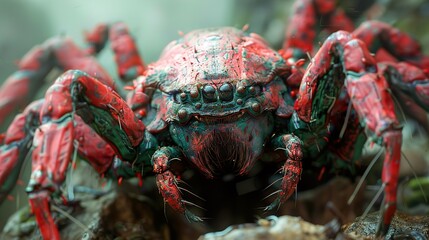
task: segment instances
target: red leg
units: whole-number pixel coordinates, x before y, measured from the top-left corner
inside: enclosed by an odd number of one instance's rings
[[[429,79],[423,71],[422,69],[405,62],[401,62],[397,63],[393,62],[384,62],[378,64],[379,68],[378,73],[385,75],[391,87],[394,94],[398,99],[398,101],[401,105],[403,110],[407,115],[416,120],[424,127],[428,130],[427,122],[428,120],[426,112],[429,112]]]
[[[1,87],[0,90],[0,126],[4,123],[6,117],[10,115],[15,110],[28,104],[34,97],[37,92],[37,88],[41,85],[43,80],[54,65],[49,59],[51,57],[40,47],[36,47],[26,54],[24,58],[19,63],[19,70],[8,77]]]
[[[382,75],[377,74],[377,68],[376,61],[371,55],[363,42],[354,38],[351,34],[341,31],[331,35],[317,53],[308,67],[303,80],[295,107],[299,119],[297,123],[303,120],[302,129],[296,129],[303,132],[307,128],[315,131],[323,137],[323,131],[330,122],[331,111],[342,87],[345,85],[354,110],[356,111],[368,137],[384,146],[386,150],[382,179],[385,190],[385,200],[382,207],[382,215],[377,235],[385,235],[396,208],[396,190],[398,178],[401,143],[402,136],[400,130],[400,126],[395,113],[394,104],[387,81]]]
[[[116,90],[114,81],[92,55],[98,53],[105,45],[107,38],[109,27],[103,23],[95,27],[92,31],[86,34],[86,39],[89,45],[88,49],[80,49],[70,38],[64,37],[55,37],[46,41],[42,45],[37,46],[27,53],[19,63],[18,70],[7,79],[0,89],[0,125],[5,121],[5,117],[9,115],[15,110],[26,105],[33,99],[39,88],[43,85],[43,81],[52,68],[56,67],[62,70],[77,69],[85,72],[97,78],[98,80]],[[145,66],[139,55],[134,41],[129,34],[125,24],[119,23],[111,25],[109,34],[118,67],[118,71],[121,77],[125,82],[143,74],[145,70]]]
[[[286,31],[285,40],[281,52],[285,59],[293,58],[295,59],[306,58],[306,53],[313,53],[313,47],[316,43],[315,40],[319,31],[326,30],[329,32],[340,30],[351,31],[354,29],[354,25],[350,19],[345,14],[343,10],[338,8],[335,0],[302,0],[300,1],[295,1],[293,13]],[[320,27],[320,18],[329,20],[325,26]]]
[[[74,127],[75,137],[78,145],[78,153],[81,158],[86,161],[101,175],[102,175],[118,179],[126,179],[132,177],[139,177],[139,178],[147,173],[152,173],[152,169],[148,166],[148,162],[142,163],[144,164],[135,161],[131,162],[124,161],[117,156],[114,148],[106,141],[102,138],[78,116],[74,116],[74,121],[75,129]],[[145,154],[144,150],[139,154]],[[146,140],[151,138],[149,137],[145,137]]]
[[[108,28],[109,28],[107,24],[97,24],[91,31],[87,32],[85,32],[85,41],[87,42],[88,46],[85,52],[89,55],[95,55],[99,53],[104,47],[108,39]]]
[[[201,219],[189,211],[186,207],[186,202],[182,199],[182,195],[179,189],[176,175],[177,173],[170,168],[169,164],[169,160],[181,157],[182,154],[180,150],[172,147],[163,147],[156,151],[153,155],[152,162],[153,166],[153,170],[156,175],[156,181],[159,191],[163,197],[164,201],[173,209],[177,212],[184,214],[187,219],[191,221],[198,222],[202,221]]]
[[[116,153],[123,159],[133,161],[136,155],[135,148],[141,143],[145,136],[145,126],[135,115],[133,111],[129,108],[125,101],[114,91],[109,87],[101,83],[96,79],[80,71],[69,71],[56,81],[60,84],[69,87],[72,94],[67,100],[76,107],[76,113],[104,139],[114,147]]]
[[[6,116],[10,115],[13,111],[28,104],[34,97],[38,90],[43,84],[45,78],[52,68],[56,67],[62,70],[77,69],[84,71],[96,77],[105,84],[115,89],[115,83],[108,74],[97,61],[93,56],[87,54],[86,50],[80,49],[70,38],[64,37],[55,37],[46,41],[41,45],[37,46],[30,51],[20,60],[17,71],[10,76],[7,79],[0,89],[0,126],[4,121]]]
[[[276,209],[279,205],[285,201],[296,191],[298,182],[299,182],[302,170],[302,160],[303,156],[302,147],[303,146],[302,142],[299,138],[294,135],[290,134],[286,134],[277,137],[272,140],[272,143],[275,150],[281,150],[285,151],[286,159],[284,166],[282,168],[283,177],[280,191],[277,195],[277,198],[264,210],[271,210]]]
[[[329,19],[328,24],[326,27],[329,33],[330,32],[331,33],[342,30],[350,32],[354,30],[354,24],[351,19],[347,16],[343,9],[339,8],[337,8],[332,14]]]
[[[118,156],[131,162],[137,159],[136,148],[144,138],[144,125],[136,118],[131,110],[121,98],[112,89],[86,74],[79,71],[68,71],[59,78],[47,91],[43,105],[40,112],[40,117],[42,124],[35,133],[33,143],[34,148],[32,157],[33,161],[31,178],[27,188],[31,205],[44,239],[54,239],[59,236],[49,210],[49,199],[50,193],[57,191],[65,178],[65,174],[74,151],[74,141],[77,135],[80,144],[86,148],[98,142],[87,142],[86,140],[96,140],[100,143],[105,144],[101,139],[87,134],[89,133],[79,120],[74,121],[75,107],[77,113],[101,133],[101,137],[105,137],[108,142],[114,147],[110,149],[105,145],[107,157],[113,156],[113,150]],[[113,159],[105,159],[102,154],[99,159],[91,163],[100,172],[106,171]],[[82,147],[79,151],[89,157],[94,155]],[[106,127],[105,123],[113,125]],[[117,132],[111,132],[113,128]]]
[[[353,35],[365,42],[372,52],[377,53],[376,57],[378,61],[382,61],[391,60],[392,58],[386,55],[382,56],[383,52],[378,51],[383,48],[394,57],[399,60],[408,62],[422,69],[427,74],[429,74],[429,57],[424,55],[422,51],[421,46],[418,42],[409,35],[385,23],[377,21],[368,21],[360,25],[353,33]]]
[[[112,49],[115,55],[115,60],[118,67],[118,71],[120,78],[124,81],[134,80],[139,76],[143,75],[146,69],[143,60],[140,58],[137,47],[134,40],[130,35],[128,29],[124,23],[117,23],[112,25],[109,35],[111,43]]]
[[[74,127],[75,138],[78,143],[78,154],[85,160],[100,174],[104,174],[108,169],[110,167],[115,156],[115,152],[113,148],[104,140],[92,129],[87,125],[83,121],[79,116],[74,116],[74,122],[75,126]]]
[[[383,145],[385,149],[385,155],[382,173],[382,179],[385,194],[383,204],[381,210],[381,219],[378,226],[377,235],[385,235],[393,218],[396,208],[397,183],[398,183],[401,154],[402,135],[400,126],[395,113],[394,103],[391,97],[388,83],[384,76],[374,73],[366,74],[364,69],[368,68],[367,64],[374,61],[369,60],[369,56],[363,52],[367,51],[364,43],[358,40],[352,40],[346,46],[344,52],[345,58],[350,57],[350,59],[368,59],[367,61],[356,61],[346,64],[346,69],[357,73],[360,75],[348,75],[346,79],[347,90],[350,96],[354,108],[357,112],[362,122],[365,123],[365,128],[369,137]]]
[[[148,171],[152,172],[148,167],[142,166],[135,162],[126,162],[117,157],[114,148],[102,138],[78,116],[74,116],[74,127],[75,137],[78,144],[77,152],[81,158],[89,163],[98,173],[115,178],[128,178],[138,176],[140,174],[144,175]],[[133,169],[139,169],[138,171],[134,171]],[[147,136],[146,139],[150,139]]]
[[[55,223],[51,215],[49,202],[50,192],[45,190],[40,191],[29,194],[29,200],[32,211],[36,218],[36,222],[37,222],[42,235],[43,239],[56,240],[60,240],[61,238]]]
[[[35,129],[39,126],[39,112],[44,102],[44,99],[31,103],[22,114],[17,115],[5,134],[4,141],[4,145],[0,147],[0,202],[4,200],[8,193],[14,186],[21,170],[22,165],[31,147]],[[40,145],[33,151],[39,155],[49,156],[48,159],[39,157],[33,161],[33,176],[30,184],[28,188],[30,201],[31,206],[38,222],[43,236],[47,239],[59,239],[58,232],[54,227],[54,221],[49,213],[50,209],[48,204],[51,191],[55,190],[56,182],[59,186],[62,182],[62,177],[68,164],[68,160],[58,159],[51,152],[61,152],[55,150],[57,141],[49,142],[50,138],[45,138],[44,141],[49,143],[44,146],[49,146],[53,145],[53,151],[40,153]],[[82,121],[79,117],[75,117],[75,130],[77,139],[79,142],[79,152],[99,173],[103,173],[110,167],[114,154],[112,148],[103,140],[99,137],[87,126]],[[42,126],[42,130],[51,131],[53,130]],[[42,177],[48,175],[57,180]],[[35,138],[40,140],[40,131]],[[59,173],[53,171],[59,166]],[[66,138],[65,141],[74,142]],[[69,152],[65,158],[70,157]],[[66,163],[58,165],[62,161]],[[54,135],[59,132],[53,132]]]
[[[380,68],[379,72],[386,76],[392,87],[394,93],[399,93],[400,98],[405,93],[416,102],[408,101],[409,108],[415,108],[415,103],[427,111],[429,111],[429,83],[428,79],[429,69],[429,57],[423,55],[420,44],[410,36],[387,24],[376,21],[371,21],[361,25],[353,34],[364,41],[374,52],[381,48],[386,50],[397,59],[408,62],[404,63],[387,62],[379,64]],[[382,176],[382,180],[385,185],[385,195],[381,212],[381,220],[376,233],[384,235],[387,231],[396,209],[396,198],[397,184],[399,173],[399,165],[401,154],[400,149],[402,136],[398,130],[394,131],[397,127],[396,120],[392,115],[389,122],[383,121],[384,126],[378,126],[369,129],[378,136],[383,138],[386,151]],[[353,91],[363,99],[371,99],[366,92],[359,92],[351,89],[359,89],[361,91],[366,87],[359,87],[356,82],[356,87],[352,88],[349,87],[349,95]],[[393,101],[384,101],[378,108],[384,109],[393,115],[394,111]],[[374,119],[375,113],[367,110],[364,114],[368,124],[375,125],[375,121],[380,121],[380,119]],[[356,110],[370,109],[374,107],[374,102],[368,102],[364,104],[363,102],[356,102]],[[379,94],[389,92],[388,87],[380,84],[372,84],[379,88]],[[377,51],[378,60],[384,60]],[[385,132],[381,137],[380,132]],[[384,120],[390,118],[385,116]],[[364,85],[360,81],[359,85]],[[383,81],[376,81],[379,83]]]
[[[405,94],[412,98],[417,104],[427,112],[429,112],[429,77],[426,76],[422,69],[412,65],[405,62],[393,63],[389,62],[379,63],[379,72],[387,76],[389,82],[392,86],[393,89]]]
[[[27,189],[29,196],[29,200],[32,211],[36,218],[37,223],[44,239],[60,239],[58,230],[52,218],[49,207],[50,195],[51,193],[59,190],[60,185],[64,182],[65,174],[70,162],[70,160],[73,155],[73,143],[74,135],[72,118],[69,114],[62,118],[56,118],[49,122],[44,124],[36,131],[33,142],[34,147],[32,158],[32,174]]]
[[[39,100],[34,102],[27,107],[22,114],[17,115],[9,127],[4,135],[3,144],[0,148],[0,204],[15,185],[25,159],[31,148],[31,143],[35,130],[39,125],[39,112],[43,100]]]
[[[111,146],[99,136],[76,115],[73,119],[66,115],[66,118],[62,117],[60,121],[50,121],[41,126],[37,132],[34,141],[35,148],[33,152],[32,176],[28,188],[30,205],[44,239],[60,239],[58,231],[55,226],[55,222],[50,213],[50,196],[52,192],[57,191],[58,187],[64,182],[65,177],[74,149],[74,138],[78,143],[78,153],[84,159],[100,174],[106,174],[110,171],[114,171],[114,176],[119,177],[131,177],[124,174],[125,169],[115,170],[112,163],[115,158],[115,152]],[[66,124],[63,125],[62,121]]]

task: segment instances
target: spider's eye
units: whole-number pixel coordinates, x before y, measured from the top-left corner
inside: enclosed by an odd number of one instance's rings
[[[186,101],[187,99],[187,94],[184,92],[177,92],[179,93],[175,93],[173,97],[175,102],[177,103],[181,103]]]
[[[210,85],[207,85],[203,87],[203,93],[204,101],[207,102],[212,102],[216,101],[216,91],[214,87]]]
[[[260,95],[262,90],[262,87],[259,85],[253,85],[251,86],[250,86],[248,90],[250,91],[248,92],[254,95]]]
[[[222,101],[231,101],[233,98],[233,89],[232,85],[228,83],[224,83],[219,89],[219,96]]]

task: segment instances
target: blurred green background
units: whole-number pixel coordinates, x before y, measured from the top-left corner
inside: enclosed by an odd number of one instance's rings
[[[43,0],[0,0],[0,84],[16,69],[15,64],[31,47],[42,42],[51,36],[62,34],[70,35],[79,45],[83,45],[83,30],[90,30],[96,23],[122,21],[128,25],[137,42],[142,56],[147,63],[155,61],[167,43],[179,37],[178,31],[187,32],[197,28],[201,28],[221,26],[234,26],[240,28],[246,24],[250,25],[250,31],[260,34],[275,48],[280,48],[289,13],[291,12],[292,0],[154,0],[71,0],[67,1]],[[369,0],[347,0],[339,2],[350,15],[359,22],[366,18],[377,18],[390,23],[410,33],[420,40],[427,54],[429,50],[429,0],[383,0],[379,1]],[[10,213],[15,211],[19,205],[26,204],[25,194],[11,201],[5,202],[0,208],[0,230]],[[107,49],[100,54],[100,61],[115,78],[116,71],[111,52]],[[20,186],[11,194],[15,196],[17,192],[24,193],[24,187]]]

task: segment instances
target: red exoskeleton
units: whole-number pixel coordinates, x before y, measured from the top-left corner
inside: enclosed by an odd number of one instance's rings
[[[366,139],[382,145],[386,151],[382,176],[384,199],[377,234],[382,237],[388,229],[396,208],[396,195],[401,147],[401,126],[396,115],[392,93],[422,112],[429,111],[429,58],[423,55],[419,44],[408,35],[384,23],[375,21],[365,22],[355,30],[343,11],[335,8],[334,1],[324,0],[297,1],[294,14],[287,30],[283,47],[278,51],[271,49],[263,39],[256,34],[228,27],[193,31],[168,45],[158,61],[147,65],[140,58],[135,44],[124,24],[100,25],[86,37],[91,46],[83,51],[66,37],[54,38],[31,50],[19,63],[19,70],[10,76],[0,90],[0,121],[15,108],[26,104],[31,97],[29,89],[45,78],[50,69],[57,67],[65,71],[47,91],[44,98],[34,102],[16,117],[2,138],[0,153],[0,198],[4,199],[13,185],[26,155],[31,151],[32,173],[27,189],[31,207],[44,239],[59,239],[60,236],[50,212],[51,194],[59,191],[75,150],[101,174],[120,179],[155,174],[159,191],[168,205],[192,221],[202,220],[189,211],[177,185],[177,178],[182,174],[168,163],[179,158],[188,166],[197,169],[209,178],[215,178],[226,172],[243,176],[263,154],[273,152],[282,153],[282,183],[274,201],[266,209],[274,209],[293,194],[300,179],[303,162],[320,161],[333,168],[338,161],[351,165],[358,160]],[[120,76],[123,80],[135,79],[126,100],[117,93],[112,80],[93,56],[102,49],[108,38],[111,42]],[[327,16],[332,24],[326,30],[332,33],[317,50],[313,51],[317,16]],[[307,62],[307,54],[314,54],[311,60]]]

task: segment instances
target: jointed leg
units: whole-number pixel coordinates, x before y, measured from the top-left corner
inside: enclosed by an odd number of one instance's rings
[[[86,49],[86,53],[89,55],[95,55],[99,53],[105,47],[108,37],[108,30],[109,28],[107,24],[97,24],[91,31],[85,32],[85,40],[88,45]]]
[[[429,79],[421,69],[408,63],[404,62],[396,63],[391,63],[388,62],[379,64],[379,73],[384,74],[391,85],[392,89],[399,92],[407,95],[413,99],[417,104],[427,112],[429,112]]]
[[[328,30],[330,33],[338,30],[352,31],[354,29],[354,25],[351,20],[347,17],[342,9],[338,8],[336,0],[302,0],[300,1],[295,1],[293,13],[286,31],[286,34],[282,49],[282,55],[287,59],[292,58],[296,60],[303,58],[307,58],[306,54],[308,53],[313,54],[313,47],[316,43],[316,36],[323,30]],[[327,23],[323,26],[320,25],[320,19],[326,19]]]
[[[70,38],[60,36],[49,39],[42,44],[33,48],[19,61],[18,70],[7,78],[0,89],[0,126],[4,121],[6,116],[10,115],[13,111],[28,104],[34,97],[49,72],[54,68],[58,68],[62,70],[77,69],[84,71],[94,76],[104,83],[111,86],[114,90],[115,86],[114,82],[94,57],[88,54],[89,52],[94,54],[101,50],[106,40],[106,36],[103,35],[105,30],[103,26],[98,26],[86,36],[90,44],[89,50],[80,49]]]
[[[0,89],[0,124],[1,126],[6,119],[5,118],[15,111],[15,110],[28,104],[34,97],[37,92],[38,87],[42,85],[43,80],[53,67],[53,64],[50,60],[50,54],[44,51],[42,47],[35,47],[22,58],[18,65],[19,70],[10,75],[2,85]]]
[[[15,185],[25,159],[31,148],[31,144],[34,134],[35,129],[39,126],[39,110],[44,100],[38,100],[29,105],[22,114],[17,115],[4,135],[4,139],[1,147],[0,148],[0,204]]]
[[[115,152],[111,146],[96,133],[96,132],[83,122],[83,120],[78,116],[74,116],[74,130],[76,145],[79,156],[83,157],[99,174],[104,174],[108,170],[112,163],[115,157]]]
[[[50,212],[50,194],[59,190],[60,185],[64,182],[65,177],[65,173],[69,165],[70,160],[73,155],[74,133],[72,117],[70,113],[72,109],[69,109],[65,106],[59,106],[52,111],[56,114],[49,115],[49,119],[45,118],[45,123],[38,128],[35,134],[33,142],[34,149],[32,156],[32,172],[27,189],[30,204],[32,211],[35,215],[39,228],[44,239],[61,239]],[[63,114],[57,115],[59,113]]]
[[[181,192],[178,186],[177,177],[177,172],[170,168],[170,162],[174,160],[179,160],[182,155],[181,151],[179,149],[172,147],[162,147],[153,154],[152,162],[153,166],[153,170],[156,175],[156,182],[159,190],[165,202],[176,211],[185,215],[188,219],[188,220],[197,222],[202,220],[196,216],[187,209],[185,201],[182,199]]]
[[[362,41],[353,38],[351,34],[340,31],[330,36],[313,59],[306,72],[300,90],[299,97],[294,105],[300,121],[304,122],[303,126],[306,126],[317,133],[322,132],[330,122],[330,115],[341,88],[345,85],[353,107],[357,113],[368,137],[384,146],[386,152],[382,177],[385,194],[385,200],[382,207],[382,215],[379,227],[378,234],[382,236],[386,233],[396,208],[396,195],[402,137],[399,124],[394,109],[394,103],[390,94],[389,86],[384,76],[378,74],[376,62]],[[297,128],[297,132],[305,132],[305,128]]]
[[[82,130],[85,134],[76,130],[75,122],[79,126],[79,120],[74,121],[74,113],[76,113],[110,144],[120,158],[130,162],[141,160],[136,150],[145,136],[144,131],[144,125],[136,118],[131,110],[121,98],[112,89],[86,74],[79,71],[69,71],[61,76],[47,91],[43,105],[40,112],[42,124],[35,133],[33,143],[33,159],[32,174],[27,190],[29,194],[30,203],[43,237],[47,239],[59,239],[59,234],[50,213],[49,202],[51,193],[59,190],[59,186],[64,182],[66,172],[74,152],[74,146],[76,135],[82,134],[91,139],[91,135],[86,135],[84,127]],[[98,171],[105,171],[108,166],[102,165],[111,163],[111,160],[101,161],[102,167],[95,162],[93,164]],[[86,144],[82,138],[80,144]]]
[[[291,134],[285,134],[275,137],[272,141],[272,143],[274,150],[281,150],[285,152],[286,160],[282,168],[283,177],[282,181],[281,188],[277,197],[265,210],[270,210],[274,209],[289,198],[296,190],[298,182],[299,182],[302,170],[302,160],[303,156],[302,147],[302,143],[300,139],[296,136]]]
[[[357,29],[353,33],[356,37],[362,39],[369,47],[372,52],[377,53],[376,58],[379,63],[378,70],[379,74],[385,75],[390,85],[395,96],[402,101],[397,101],[403,104],[403,109],[407,114],[421,123],[425,126],[427,125],[427,119],[425,112],[429,111],[429,57],[423,54],[420,44],[409,35],[385,23],[377,21],[369,21],[364,23]]]
[[[359,26],[353,33],[355,37],[362,40],[367,45],[371,52],[377,53],[381,49],[385,50],[398,60],[408,62],[422,69],[425,74],[429,74],[429,57],[424,55],[422,51],[421,46],[418,42],[409,35],[385,23],[377,21],[368,21]],[[391,58],[383,59],[383,56],[377,54],[376,57],[378,61],[382,61],[391,60]]]
[[[366,73],[363,71],[355,71],[357,75],[351,74],[347,75],[346,81],[347,89],[351,99],[354,108],[357,112],[361,120],[365,125],[365,129],[370,138],[384,146],[385,150],[385,156],[383,164],[382,179],[385,194],[381,212],[380,220],[377,232],[377,235],[385,235],[393,218],[396,208],[397,183],[398,183],[401,154],[402,135],[400,126],[395,113],[394,104],[389,88],[388,84],[384,77],[380,76],[375,73]],[[356,45],[365,50],[364,43],[355,40],[347,45],[344,52],[345,57],[352,55],[365,58],[366,57],[356,52]],[[361,62],[360,69],[365,69],[365,62]]]
[[[75,69],[83,71],[97,78],[98,80],[116,90],[116,85],[105,69],[100,65],[93,55],[95,55],[103,49],[109,36],[120,76],[125,81],[129,81],[144,73],[145,69],[144,63],[139,56],[134,40],[131,37],[125,25],[120,22],[111,26],[104,24],[97,25],[91,32],[86,33],[86,40],[89,46],[87,49],[81,49],[69,38],[60,36],[49,39],[42,44],[33,48],[19,61],[18,70],[10,76],[0,88],[0,125],[4,122],[5,118],[16,109],[24,106],[32,100],[48,74],[54,67],[64,71],[71,69]]]
[[[146,69],[145,65],[138,52],[138,50],[134,40],[129,33],[128,29],[124,23],[116,23],[111,26],[109,34],[112,49],[115,55],[115,60],[118,68],[118,72],[121,79],[125,82],[136,79],[139,76],[143,75]]]

